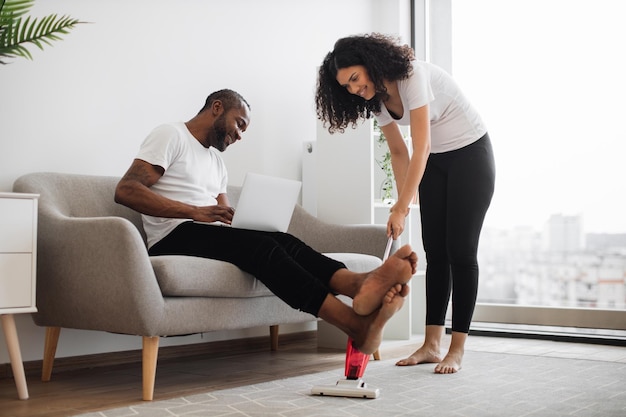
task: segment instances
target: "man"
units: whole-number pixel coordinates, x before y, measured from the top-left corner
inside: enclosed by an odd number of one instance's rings
[[[310,313],[336,326],[354,340],[355,347],[367,355],[375,352],[381,342],[384,325],[402,305],[408,290],[406,284],[416,271],[417,257],[408,245],[401,248],[380,267],[368,273],[356,273],[348,270],[345,265],[318,253],[290,234],[275,232],[263,232],[197,223],[216,222],[230,224],[234,213],[226,195],[227,170],[219,152],[240,139],[250,122],[250,105],[235,91],[224,89],[211,94],[198,114],[189,121],[161,125],[152,131],[142,145],[138,155],[116,188],[115,201],[142,213],[150,255],[178,254],[203,257],[227,261],[250,273],[265,284],[272,292],[292,307]],[[334,295],[342,294],[353,298],[353,307],[347,306]]]

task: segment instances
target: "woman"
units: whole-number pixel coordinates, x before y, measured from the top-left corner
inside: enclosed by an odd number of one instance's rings
[[[331,133],[340,132],[373,114],[388,142],[399,200],[391,207],[386,232],[396,238],[403,232],[410,205],[419,191],[422,236],[426,257],[426,324],[424,344],[407,358],[396,363],[401,366],[436,362],[435,373],[454,373],[460,369],[477,295],[478,277],[477,248],[484,218],[493,194],[495,179],[495,166],[491,144],[486,128],[478,113],[466,99],[452,78],[443,70],[431,64],[416,60],[412,49],[389,36],[375,33],[367,35],[342,38],[335,43],[334,50],[327,54],[319,71],[316,99],[317,115]],[[441,358],[440,346],[444,331],[444,322],[450,296],[452,296],[452,334],[450,347],[446,356]],[[410,155],[398,125],[410,125],[412,151]]]

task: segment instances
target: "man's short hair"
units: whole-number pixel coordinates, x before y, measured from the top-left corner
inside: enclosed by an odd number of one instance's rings
[[[228,89],[224,89],[211,93],[207,98],[204,105],[198,113],[198,114],[210,108],[214,102],[218,100],[221,101],[224,106],[224,110],[227,111],[233,108],[238,108],[245,104],[248,108],[248,110],[251,110],[250,106],[246,100],[238,93],[232,90]]]

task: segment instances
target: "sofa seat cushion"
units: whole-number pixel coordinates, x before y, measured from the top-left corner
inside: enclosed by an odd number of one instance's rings
[[[270,296],[273,295],[264,284],[232,264],[217,260],[189,256],[173,255],[151,256],[150,259],[163,296],[242,298]],[[365,272],[373,269],[381,264],[381,260],[375,256],[351,253],[328,253],[327,256],[345,263],[348,269],[358,272]]]

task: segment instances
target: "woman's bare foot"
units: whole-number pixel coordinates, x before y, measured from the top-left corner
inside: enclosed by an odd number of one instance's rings
[[[463,351],[454,351],[450,350],[444,359],[435,367],[434,372],[440,374],[446,374],[455,373],[461,369],[461,364],[463,356]]]
[[[445,374],[456,373],[461,369],[461,365],[464,354],[464,347],[469,334],[462,332],[452,331],[452,336],[450,346],[447,354],[443,360],[435,367],[434,372],[440,374]]]
[[[388,258],[383,265],[369,273],[363,282],[357,294],[354,296],[352,305],[354,310],[357,314],[366,316],[370,314],[380,307],[384,298],[389,290],[398,284],[403,285],[407,283],[416,271],[417,260],[417,256],[409,245],[405,245]]]
[[[366,325],[364,329],[360,334],[353,337],[355,347],[364,354],[372,354],[378,349],[382,341],[383,330],[386,323],[396,312],[400,310],[404,302],[404,297],[395,295],[397,296],[390,297],[391,301],[388,303],[384,303],[380,309],[370,315],[370,317],[364,319],[369,320],[371,316],[371,321]]]
[[[398,366],[411,366],[426,363],[440,363],[442,360],[440,354],[439,349],[431,348],[424,345],[408,357],[404,359],[400,360],[395,364]]]

